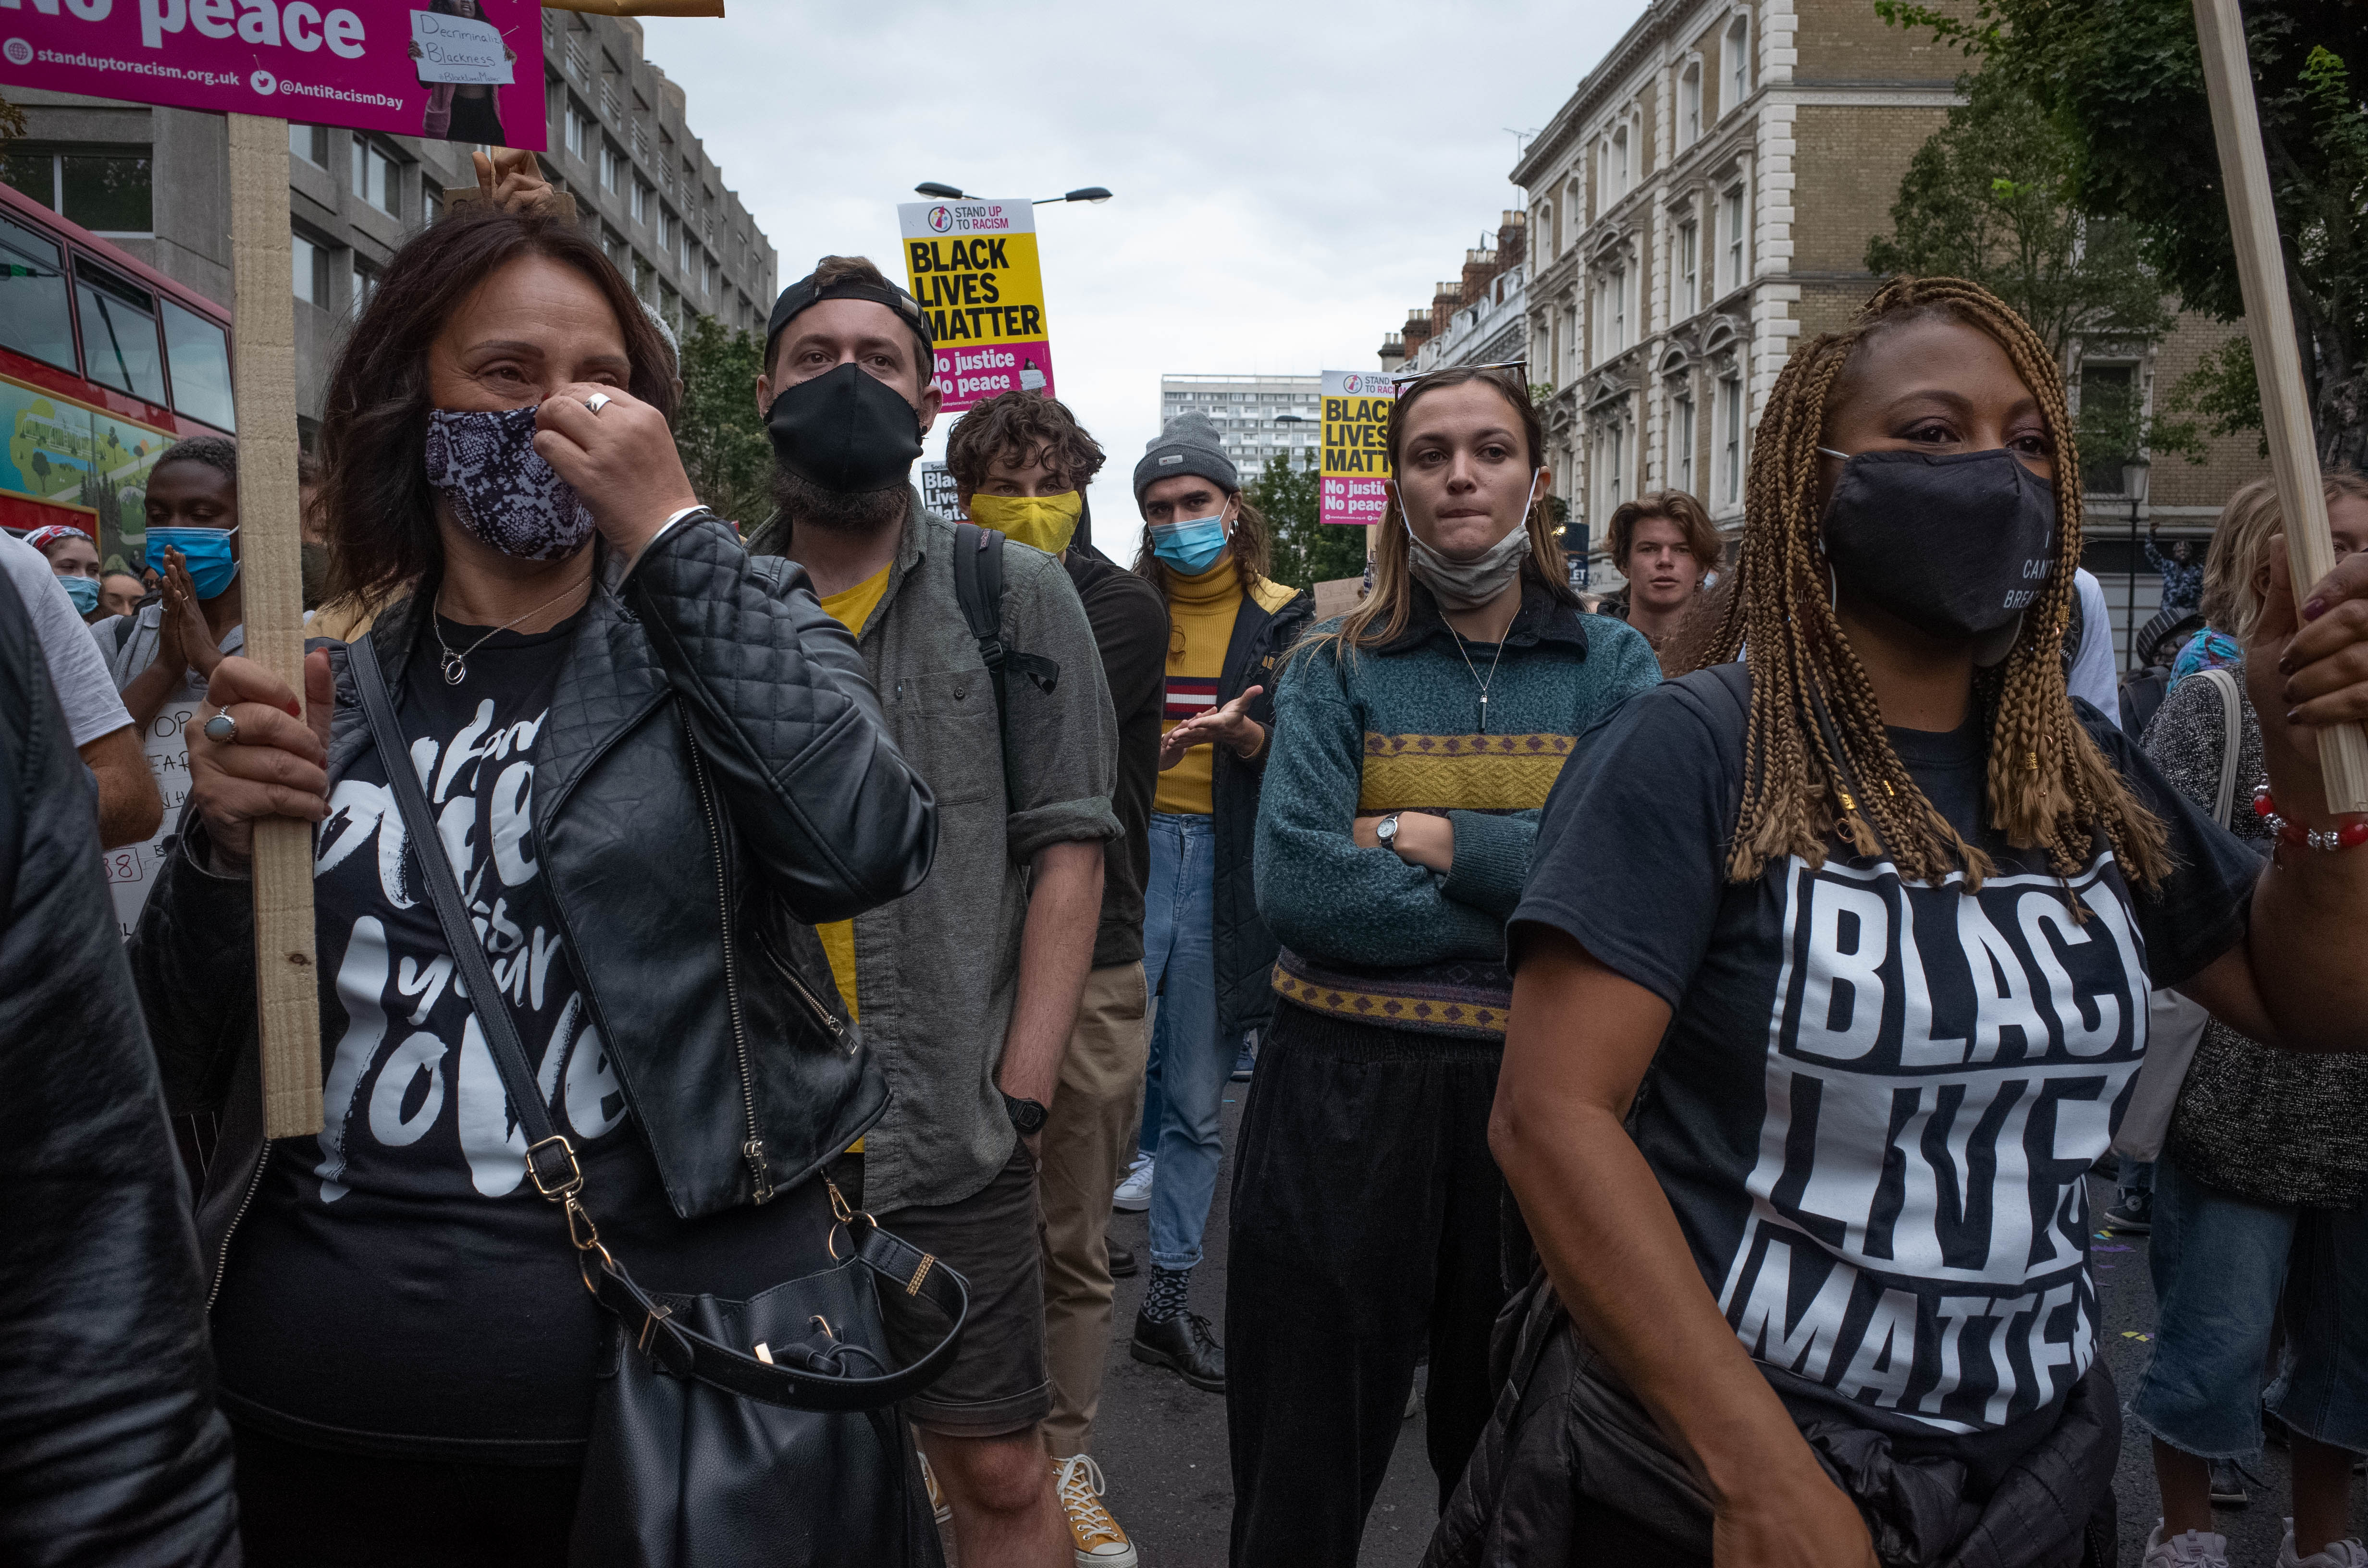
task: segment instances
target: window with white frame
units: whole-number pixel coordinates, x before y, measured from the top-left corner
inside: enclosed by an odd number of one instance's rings
[[[1745,17],[1737,16],[1727,28],[1723,45],[1725,76],[1726,92],[1721,107],[1722,115],[1738,107],[1749,91],[1748,24]]]
[[[1613,131],[1611,141],[1611,156],[1612,178],[1609,193],[1614,199],[1629,190],[1632,182],[1631,141],[1628,128],[1623,124]]]
[[[575,156],[588,162],[594,159],[598,143],[597,123],[587,110],[579,103],[570,100],[564,131],[566,149]]]
[[[1616,354],[1628,347],[1628,274],[1624,266],[1615,266],[1609,276],[1608,290],[1611,314],[1610,350]]]
[[[604,141],[601,148],[600,169],[600,185],[613,194],[623,194],[629,166],[625,153],[613,142]]]
[[[1699,267],[1699,224],[1690,212],[1677,224],[1671,259],[1674,306],[1671,319],[1679,320],[1693,313],[1700,307]]]
[[[1732,370],[1722,376],[1718,383],[1719,444],[1717,472],[1718,500],[1721,505],[1730,506],[1739,504],[1742,485],[1744,406],[1744,390],[1739,372]]]
[[[1702,67],[1697,60],[1688,65],[1680,77],[1679,89],[1680,110],[1679,127],[1680,147],[1690,146],[1700,138],[1702,131]]]
[[[650,220],[650,208],[655,193],[654,187],[646,182],[637,178],[632,181],[630,214],[633,222],[646,225]]]
[[[1672,397],[1670,405],[1669,449],[1665,464],[1674,488],[1691,493],[1694,483],[1694,461],[1696,439],[1696,414],[1694,399],[1691,390],[1679,390]]]
[[[1746,215],[1743,186],[1739,182],[1725,193],[1721,199],[1722,222],[1724,229],[1723,276],[1718,282],[1723,293],[1740,287],[1746,279],[1747,255]]]

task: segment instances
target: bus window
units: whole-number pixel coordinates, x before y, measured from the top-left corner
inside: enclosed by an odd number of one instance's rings
[[[194,313],[171,298],[162,298],[161,302],[176,409],[183,415],[227,431],[234,431],[233,399],[224,328]]]
[[[76,368],[66,287],[58,244],[40,233],[0,216],[0,346],[73,372]]]
[[[155,320],[149,295],[85,262],[77,265],[76,288],[89,379],[163,406],[166,403]]]

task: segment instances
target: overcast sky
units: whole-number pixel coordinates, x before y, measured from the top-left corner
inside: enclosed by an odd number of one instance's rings
[[[1541,128],[1643,8],[1643,0],[1501,0],[1456,6],[1387,0],[1355,6],[1295,0],[1212,0],[1192,6],[1136,7],[1087,0],[1005,0],[996,5],[875,2],[848,6],[733,0],[727,19],[646,20],[646,55],[687,89],[689,124],[778,250],[782,285],[803,276],[823,253],[868,254],[901,284],[895,206],[928,179],[987,198],[1035,198],[1100,184],[1115,200],[1037,208],[1058,392],[1107,449],[1119,489],[1156,428],[1162,372],[1292,372],[1374,369],[1377,347],[1514,205],[1515,131]],[[939,457],[949,420],[940,420],[928,451]]]

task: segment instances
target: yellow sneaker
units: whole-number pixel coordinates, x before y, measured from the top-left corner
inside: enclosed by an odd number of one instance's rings
[[[1077,1568],[1137,1568],[1138,1551],[1100,1500],[1106,1489],[1106,1482],[1095,1460],[1089,1455],[1080,1454],[1053,1460],[1057,1494],[1071,1531]]]

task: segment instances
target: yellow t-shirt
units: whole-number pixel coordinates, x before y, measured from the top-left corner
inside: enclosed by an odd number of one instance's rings
[[[852,920],[825,924],[814,927],[825,949],[836,984],[852,1017],[860,1017]],[[883,596],[892,567],[883,566],[878,574],[839,593],[820,599],[823,609],[859,637]]]
[[[1170,652],[1167,662],[1162,731],[1215,706],[1224,658],[1244,597],[1241,578],[1230,553],[1199,577],[1187,577],[1170,568],[1167,574],[1171,625]],[[1165,813],[1208,814],[1212,811],[1212,749],[1206,743],[1190,748],[1175,767],[1158,774],[1154,810]]]

